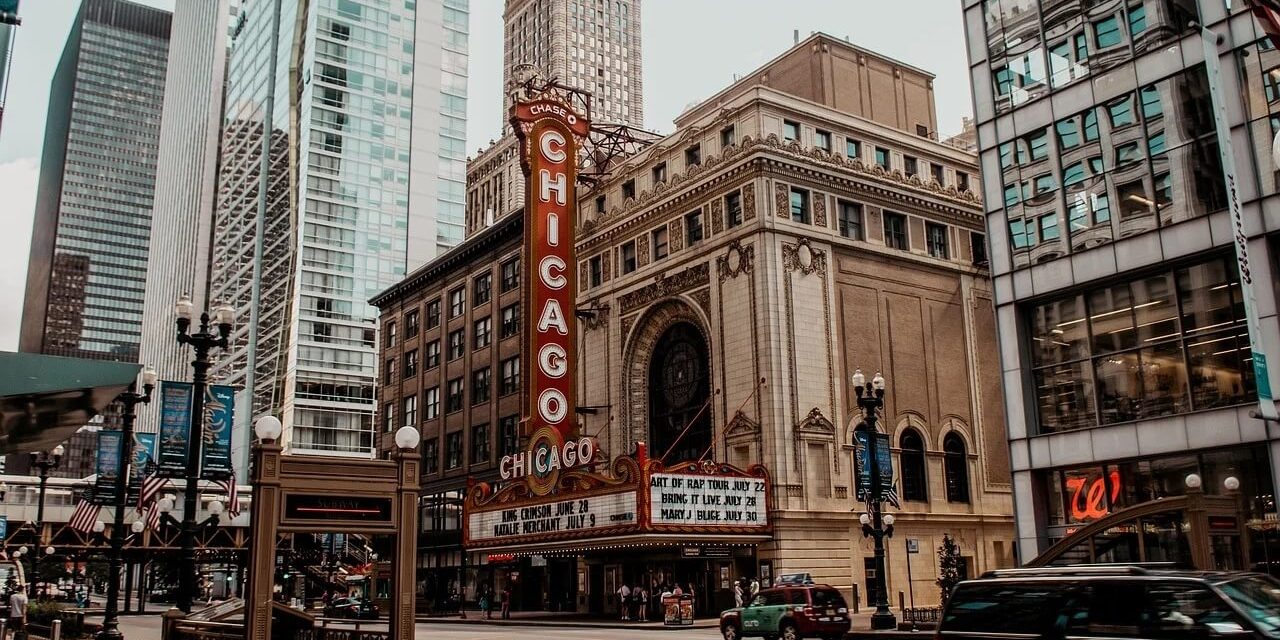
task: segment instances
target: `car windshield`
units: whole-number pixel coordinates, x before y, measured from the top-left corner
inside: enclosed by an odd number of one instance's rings
[[[813,606],[818,607],[830,606],[839,607],[845,607],[846,603],[840,593],[834,590],[820,589],[816,589],[812,591]]]
[[[1267,576],[1254,575],[1239,578],[1218,584],[1217,587],[1252,620],[1271,636],[1280,630],[1280,582]]]

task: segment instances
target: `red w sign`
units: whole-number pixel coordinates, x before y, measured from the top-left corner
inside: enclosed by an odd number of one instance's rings
[[[1276,0],[1245,0],[1247,5],[1251,7],[1262,28],[1276,47],[1280,49],[1280,3]]]

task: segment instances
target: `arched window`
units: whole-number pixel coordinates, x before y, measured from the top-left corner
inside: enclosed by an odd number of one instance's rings
[[[914,429],[906,429],[900,438],[901,458],[902,496],[903,500],[928,501],[924,443],[918,431]]]
[[[664,461],[669,464],[687,460],[696,460],[708,450],[712,442],[711,410],[704,408],[710,398],[709,359],[706,343],[699,331],[692,324],[680,322],[668,329],[658,340],[649,367],[649,404],[651,452],[655,456],[662,456],[669,450]]]
[[[944,439],[944,471],[946,487],[947,502],[970,503],[967,454],[964,441],[957,433],[951,432]]]

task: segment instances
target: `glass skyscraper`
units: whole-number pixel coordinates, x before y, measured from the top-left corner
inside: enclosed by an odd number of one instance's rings
[[[241,3],[230,54],[208,300],[232,303],[240,319],[229,348],[212,373],[224,384],[248,385],[252,365],[253,416],[277,412],[286,426],[283,441],[292,452],[372,456],[375,401],[377,312],[366,301],[462,238],[464,180],[468,5],[465,0],[410,0],[392,3],[376,0],[251,0]],[[261,214],[265,228],[260,279],[260,312],[255,334],[251,320],[256,225]]]

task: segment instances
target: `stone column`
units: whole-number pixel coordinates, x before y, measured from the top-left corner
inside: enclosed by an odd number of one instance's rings
[[[397,493],[394,508],[396,528],[398,532],[396,536],[395,556],[392,563],[392,602],[389,607],[389,627],[392,640],[413,640],[415,629],[416,579],[416,554],[419,510],[418,506],[420,457],[416,450],[400,450],[395,455],[398,462],[398,472]]]
[[[245,640],[254,640],[271,637],[271,610],[278,522],[281,512],[280,505],[281,495],[280,462],[282,448],[277,442],[255,443],[253,450],[253,464],[251,520],[249,551],[249,569],[245,592]]]

